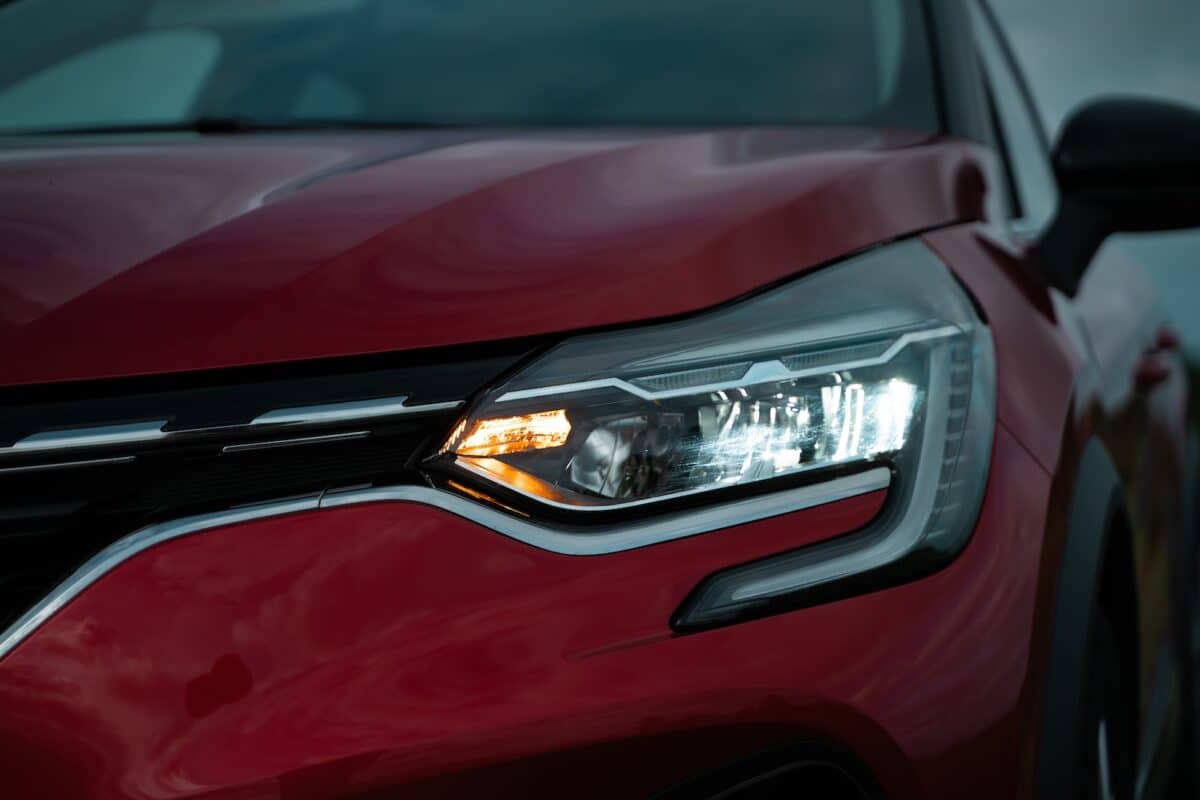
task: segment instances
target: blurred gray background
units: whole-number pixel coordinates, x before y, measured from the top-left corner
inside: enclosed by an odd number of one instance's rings
[[[1038,107],[1052,139],[1063,121],[1080,102],[1102,94],[1138,94],[1180,101],[1200,109],[1200,0],[990,0],[1029,79]],[[1174,318],[1193,360],[1200,360],[1200,231],[1120,237],[1114,244],[1153,275],[1168,312]]]

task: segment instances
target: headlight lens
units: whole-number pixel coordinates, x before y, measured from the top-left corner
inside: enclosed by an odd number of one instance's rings
[[[817,482],[884,464],[892,469],[886,539],[903,552],[874,554],[889,562],[934,543],[965,539],[978,507],[993,427],[991,348],[987,330],[945,267],[918,241],[879,249],[727,307],[678,322],[571,338],[479,400],[448,439],[435,463],[508,502],[604,520],[594,512],[679,510],[800,483]],[[873,564],[847,564],[848,552],[830,554],[821,584]],[[902,521],[918,530],[903,535],[894,530]],[[745,604],[726,593],[718,604]],[[772,597],[790,588],[775,586],[761,596]]]
[[[446,447],[461,468],[540,501],[582,509],[606,509],[736,487],[830,467],[874,461],[894,456],[904,448],[924,410],[928,364],[933,350],[949,347],[964,334],[956,327],[936,323],[868,333],[865,339],[794,352],[736,354],[753,360],[537,388],[507,388],[467,421]]]

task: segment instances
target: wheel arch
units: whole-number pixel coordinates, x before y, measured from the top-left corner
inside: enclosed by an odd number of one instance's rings
[[[1100,438],[1092,436],[1082,448],[1068,502],[1063,545],[1054,587],[1037,748],[1035,787],[1037,797],[1069,797],[1079,784],[1083,745],[1079,723],[1082,708],[1089,639],[1096,608],[1103,609],[1116,630],[1119,641],[1130,646],[1122,648],[1122,658],[1136,685],[1138,662],[1138,615],[1131,525],[1115,463]]]

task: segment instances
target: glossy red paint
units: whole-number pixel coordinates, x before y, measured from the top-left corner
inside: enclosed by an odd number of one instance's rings
[[[900,131],[760,129],[671,135],[615,132],[529,135],[437,134],[266,134],[234,138],[164,137],[5,149],[0,165],[0,386],[192,370],[474,342],[628,322],[697,311],[870,245],[924,229],[982,216],[984,183],[979,155],[961,144]]]
[[[763,745],[815,737],[851,743],[894,797],[1016,797],[1028,792],[1030,772],[1015,769],[1034,724],[1028,643],[1050,479],[1028,452],[1000,427],[993,452],[992,477],[978,527],[967,550],[947,569],[915,583],[771,618],[688,636],[672,636],[667,619],[696,581],[716,567],[791,547],[819,530],[831,534],[866,521],[879,505],[877,495],[626,553],[582,558],[541,552],[438,510],[399,503],[335,509],[232,526],[161,545],[111,572],[0,662],[0,766],[12,795],[93,798],[330,798],[394,788],[407,797],[528,797],[531,769],[544,796],[599,797],[638,796]]]
[[[1124,600],[1136,620],[1136,634],[1130,637],[1138,664],[1140,725],[1148,725],[1155,693],[1165,693],[1173,706],[1184,703],[1179,687],[1189,679],[1165,654],[1175,647],[1173,588],[1191,580],[1169,554],[1184,551],[1194,533],[1186,528],[1184,506],[1194,489],[1188,484],[1185,449],[1189,431],[1187,374],[1148,276],[1111,249],[1101,252],[1085,276],[1077,297],[1067,300],[1036,279],[1024,247],[999,228],[967,224],[932,232],[923,238],[948,263],[983,307],[996,342],[997,418],[1053,478],[1052,497],[1036,567],[1040,575],[1036,615],[1029,634],[1034,649],[1032,683],[1040,690],[1053,606],[1063,549],[1067,508],[1082,453],[1090,440],[1100,439],[1118,471],[1131,537],[1126,568],[1137,595]]]
[[[102,798],[273,798],[529,796],[531,773],[546,796],[638,797],[764,746],[813,738],[850,746],[893,797],[1029,797],[1050,611],[1072,470],[1089,436],[1145,442],[1117,453],[1138,509],[1168,508],[1180,498],[1186,401],[1179,365],[1148,297],[1113,258],[1103,259],[1072,303],[1032,277],[1026,251],[1000,228],[963,223],[922,234],[978,301],[996,345],[998,423],[986,504],[969,547],[950,567],[913,584],[692,636],[673,636],[667,622],[685,595],[714,570],[856,529],[879,511],[881,494],[632,552],[579,559],[538,551],[441,511],[405,503],[335,509],[233,526],[165,544],[124,564],[74,601],[0,663],[0,767],[14,796]],[[177,371],[507,338],[684,313],[719,303],[878,241],[983,215],[985,155],[971,145],[857,131],[758,131],[679,135],[345,135],[188,138],[142,146],[101,143],[0,156],[0,386]],[[1163,555],[1178,534],[1161,513],[1137,520],[1139,581],[1167,588]],[[1143,626],[1143,711],[1165,634],[1161,622]]]
[[[995,342],[997,420],[985,501],[970,542],[951,564],[919,581],[687,636],[673,633],[668,620],[699,582],[720,569],[854,531],[880,513],[883,492],[625,553],[573,558],[538,550],[441,510],[406,502],[340,507],[232,525],[167,542],[121,563],[0,659],[0,795],[91,800],[641,797],[773,744],[818,740],[851,750],[892,798],[1027,798],[1033,795],[1054,609],[1072,499],[1084,447],[1099,439],[1120,475],[1112,496],[1128,505],[1129,548],[1097,554],[1134,588],[1114,601],[1134,621],[1121,638],[1139,677],[1141,728],[1159,691],[1175,728],[1181,728],[1175,598],[1185,537],[1187,380],[1147,286],[1110,252],[1099,255],[1074,299],[1050,289],[1003,212],[999,149],[894,129],[762,129],[706,131],[512,131],[330,132],[34,138],[10,142],[0,154],[0,389],[401,351],[646,322],[709,308],[888,240],[920,235],[971,292]],[[979,113],[986,88],[964,69],[945,85],[946,129],[979,142],[996,138]],[[1164,722],[1162,747],[1138,753],[1146,772],[1171,760],[1171,726]],[[974,50],[966,28],[953,41]]]
[[[1005,244],[998,230],[982,225],[952,227],[926,234],[923,238],[963,282],[983,307],[995,342],[997,418],[1011,428],[1044,468],[1052,471],[1058,466],[1065,425],[1070,416],[1081,359],[1079,349],[1064,334],[1045,287],[1036,285],[1020,250]]]

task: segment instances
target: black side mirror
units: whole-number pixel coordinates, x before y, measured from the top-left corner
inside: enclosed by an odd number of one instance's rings
[[[1112,233],[1165,230],[1200,226],[1200,112],[1179,105],[1151,100],[1121,98],[1097,100],[1076,111],[1064,125],[1054,150],[1053,164],[1061,195],[1057,216],[1035,246],[1036,255],[1050,283],[1069,295],[1075,295],[1080,280],[1104,239]]]

